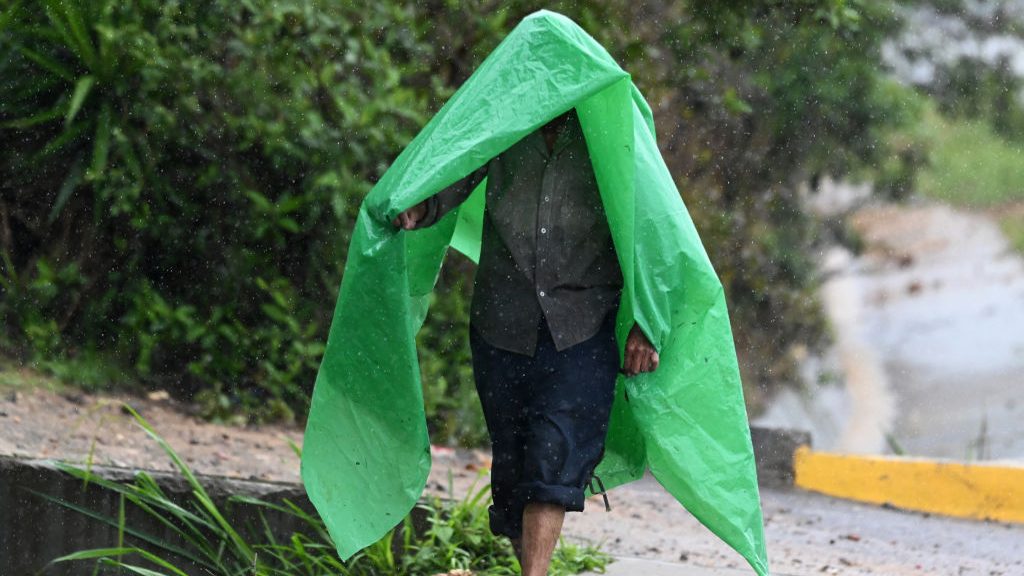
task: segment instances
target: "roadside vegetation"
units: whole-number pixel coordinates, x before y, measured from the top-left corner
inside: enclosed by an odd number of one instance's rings
[[[373,2],[206,2],[44,0],[39,3],[0,0],[0,347],[24,365],[87,388],[161,389],[200,406],[214,420],[303,420],[343,272],[350,231],[361,200],[399,152],[521,17],[540,7],[536,2]],[[796,382],[797,351],[818,349],[826,341],[812,254],[821,234],[799,205],[797,187],[809,179],[875,165],[891,155],[881,135],[900,118],[881,86],[878,47],[900,25],[890,2],[819,0],[787,3],[677,2],[642,6],[622,0],[546,3],[580,22],[628,69],[654,108],[661,149],[727,291],[749,406],[754,412],[775,385]],[[423,387],[431,436],[436,443],[480,444],[486,432],[474,396],[466,330],[473,265],[453,255],[443,271],[430,315],[419,336]]]
[[[250,497],[233,496],[223,505],[217,504],[191,469],[139,414],[126,405],[144,431],[163,449],[192,491],[185,501],[168,495],[146,472],[138,472],[132,482],[124,484],[105,480],[87,469],[61,463],[63,471],[118,495],[120,506],[117,516],[108,516],[46,494],[37,495],[87,516],[99,524],[116,528],[116,539],[104,548],[83,550],[58,558],[54,562],[92,562],[99,573],[165,574],[179,576],[201,573],[218,576],[427,576],[457,570],[497,576],[519,574],[518,564],[508,540],[491,534],[488,525],[489,486],[471,490],[461,501],[443,501],[437,497],[419,505],[426,519],[425,528],[415,528],[411,515],[378,542],[371,545],[346,562],[339,560],[327,530],[319,517],[290,501],[274,503]],[[562,542],[554,554],[550,574],[560,576],[604,569],[611,557],[595,548]],[[267,515],[286,516],[302,529],[282,536]],[[142,529],[131,519],[147,517],[166,528],[159,537]],[[249,523],[239,522],[232,512],[239,505],[255,511]]]
[[[954,205],[990,211],[1000,223],[1012,245],[1024,254],[1024,136],[1018,141],[1009,140],[995,132],[987,122],[977,119],[947,119],[938,114],[929,106],[920,128],[920,137],[931,143],[930,164],[920,173],[919,189],[921,193]]]
[[[920,172],[919,189],[923,194],[955,205],[973,208],[990,208],[1024,200],[1024,139],[1020,142],[1009,141],[994,132],[988,124],[981,120],[947,118],[940,115],[930,102],[926,101],[925,111],[917,135],[930,144],[929,166]]]
[[[990,213],[1001,225],[1012,245],[1024,254],[1024,80],[1012,70],[1010,59],[1004,56],[991,62],[962,55],[951,63],[932,56],[935,72],[931,81],[914,88],[894,86],[894,92],[903,92],[906,113],[913,119],[887,135],[888,148],[896,152],[889,162],[890,168],[899,162],[917,169],[905,172],[913,177],[913,181],[900,180],[900,169],[882,172],[896,177],[881,180],[881,189],[897,200],[912,192],[956,206]],[[921,2],[951,14],[958,14],[970,30],[986,34],[1001,33],[1023,39],[1024,18],[1010,15],[991,21],[976,21],[960,2],[941,3]],[[928,60],[927,53],[917,55]],[[884,186],[898,181],[898,186]]]

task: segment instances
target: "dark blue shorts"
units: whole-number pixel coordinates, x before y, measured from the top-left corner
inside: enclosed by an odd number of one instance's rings
[[[539,327],[538,344],[533,357],[503,350],[492,346],[471,326],[470,334],[475,380],[490,436],[493,456],[491,489],[494,502],[490,509],[490,524],[492,532],[514,538],[521,537],[523,508],[530,502],[560,504],[568,511],[583,511],[585,487],[602,456],[619,365],[618,349],[615,337],[615,310],[605,320],[599,332],[590,339],[560,352],[556,350],[546,323],[542,321]]]

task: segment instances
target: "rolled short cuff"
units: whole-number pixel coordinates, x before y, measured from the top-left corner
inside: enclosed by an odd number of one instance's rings
[[[522,517],[525,506],[531,503],[540,503],[560,505],[568,512],[583,512],[585,496],[583,489],[572,487],[546,484],[539,482],[532,482],[518,485],[517,490],[518,496],[516,504],[507,509],[499,508],[493,505],[489,507],[489,522],[492,533],[515,539],[520,538],[522,533]]]
[[[521,538],[522,532],[522,509],[519,509],[518,517],[510,517],[508,513],[492,505],[489,508],[489,524],[491,532],[496,535],[506,536],[511,539],[517,539]]]
[[[539,482],[531,482],[518,485],[518,489],[523,501],[524,506],[530,503],[543,503],[560,505],[567,511],[579,512],[584,510],[584,491],[580,488],[568,486],[546,484]]]

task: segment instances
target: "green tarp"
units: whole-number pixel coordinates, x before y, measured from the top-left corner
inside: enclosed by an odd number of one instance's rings
[[[610,488],[639,478],[648,466],[660,483],[706,526],[745,557],[759,575],[769,573],[753,454],[724,293],[656,144],[651,112],[638,90],[605,49],[567,17],[542,10],[523,19],[408,146],[365,199],[354,230],[340,292],[315,388],[304,441],[302,476],[310,498],[325,521],[343,559],[383,536],[409,512],[423,491],[431,464],[415,338],[427,312],[427,303],[449,245],[475,260],[479,252],[484,197],[482,184],[463,205],[430,229],[398,232],[389,222],[398,214],[475,170],[524,136],[574,106],[579,115],[625,279],[617,327],[620,347],[635,320],[660,352],[660,367],[652,373],[619,379],[605,457],[597,472]]]

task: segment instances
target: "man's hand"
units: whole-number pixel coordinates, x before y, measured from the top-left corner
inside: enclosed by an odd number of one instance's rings
[[[659,356],[654,347],[638,325],[634,324],[628,336],[625,348],[624,373],[628,376],[633,376],[641,372],[650,372],[656,369],[659,363]]]
[[[400,213],[392,222],[394,226],[406,230],[410,230],[415,229],[418,223],[426,216],[427,210],[427,201],[425,200],[418,204]]]

